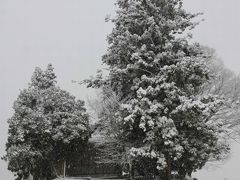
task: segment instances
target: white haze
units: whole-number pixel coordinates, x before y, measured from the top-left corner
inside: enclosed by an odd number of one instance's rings
[[[4,155],[5,144],[7,137],[7,120],[13,112],[11,108],[19,93],[19,89],[26,87],[33,71],[36,66],[45,67],[48,63],[52,63],[58,78],[59,85],[81,99],[86,99],[94,95],[94,91],[90,91],[71,82],[73,80],[81,80],[95,74],[97,68],[99,68],[101,63],[101,57],[107,49],[106,36],[111,31],[112,25],[104,21],[106,14],[114,14],[114,0],[7,0],[0,0],[0,81],[1,85],[0,92],[0,118],[1,122],[0,131],[0,154]],[[240,15],[240,1],[236,0],[185,0],[185,7],[194,12],[204,12],[203,18],[206,20],[201,25],[194,30],[194,39],[205,45],[215,48],[227,67],[238,73],[240,72],[240,63],[238,55],[240,48],[238,44],[240,41],[240,21],[237,20]],[[233,154],[231,159],[223,165],[218,168],[203,170],[196,174],[201,180],[223,180],[226,176],[230,180],[239,180],[238,170],[240,158],[240,145],[236,143],[233,147]],[[0,178],[6,180],[13,180],[12,174],[7,171],[5,162],[0,160]]]

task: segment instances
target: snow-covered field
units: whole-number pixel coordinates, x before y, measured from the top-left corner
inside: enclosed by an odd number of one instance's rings
[[[74,178],[70,178],[69,177],[65,178],[59,178],[55,180],[105,180],[103,178],[99,179],[101,178],[86,178],[88,177],[84,178],[79,178],[81,177],[77,178],[78,177]],[[125,180],[123,179],[113,179],[116,180]],[[108,180],[109,180],[109,179],[108,178]]]
[[[67,178],[63,179],[65,178],[59,178],[55,180],[104,180],[103,178],[89,178],[85,177],[87,178]],[[190,178],[186,178],[186,180],[193,180]],[[125,180],[123,179],[113,179],[116,180]],[[108,180],[106,178],[105,180]]]

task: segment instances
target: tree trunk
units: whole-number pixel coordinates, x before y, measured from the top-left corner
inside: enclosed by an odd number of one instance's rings
[[[133,172],[132,165],[133,164],[129,163],[129,170],[130,180],[133,180]]]
[[[63,164],[63,177],[65,180],[66,174],[66,159]]]
[[[171,161],[169,155],[168,155],[166,159],[167,161],[167,166],[165,170],[165,180],[172,180],[171,171]]]

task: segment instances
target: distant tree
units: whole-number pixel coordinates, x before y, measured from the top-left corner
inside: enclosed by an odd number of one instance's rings
[[[212,112],[211,121],[221,121],[222,123],[228,130],[225,134],[225,138],[229,140],[230,139],[235,140],[239,134],[239,129],[240,121],[239,117],[240,113],[240,77],[230,70],[224,66],[223,62],[217,56],[214,50],[210,48],[206,47],[202,47],[202,51],[206,54],[206,62],[209,68],[210,80],[206,83],[202,93],[206,95],[211,94],[216,95],[225,99],[225,100],[215,113]]]
[[[230,70],[224,66],[223,62],[217,56],[214,50],[205,47],[203,50],[209,54],[208,58],[207,63],[209,66],[210,72],[210,76],[211,76],[210,80],[206,85],[204,89],[203,93],[208,94],[212,94],[217,95],[224,98],[226,100],[219,109],[213,116],[212,118],[215,119],[222,119],[222,123],[226,126],[227,126],[235,132],[236,132],[236,129],[234,129],[240,125],[239,112],[240,114],[240,77]]]
[[[72,154],[80,149],[87,143],[89,136],[89,118],[84,105],[84,101],[76,100],[74,96],[56,86],[56,77],[53,71],[52,65],[48,65],[47,69],[43,71],[39,68],[36,69],[32,77],[31,82],[28,87],[21,92],[13,106],[14,112],[13,116],[8,121],[9,125],[8,140],[6,147],[7,154],[4,158],[8,161],[8,169],[16,174],[18,179],[26,178],[30,173],[34,176],[34,180],[49,180],[56,176],[56,169],[55,165],[60,161],[65,161],[72,156]]]
[[[100,142],[95,143],[96,148],[98,148],[99,152],[99,157],[97,161],[99,164],[104,163],[117,164],[123,167],[123,170],[125,165],[130,163],[131,159],[130,160],[130,155],[126,148],[125,142],[122,135],[123,125],[121,121],[117,121],[119,115],[120,105],[120,101],[117,95],[112,91],[110,87],[104,86],[98,94],[98,99],[93,99],[89,101],[90,108],[93,110],[95,115],[98,120],[95,124],[95,132],[102,137]]]
[[[110,87],[119,98],[120,103],[118,112],[114,114],[115,121],[121,124],[120,136],[133,160],[134,165],[147,179],[151,179],[158,174],[163,180],[170,180],[174,177],[184,179],[186,175],[191,176],[192,172],[203,167],[207,161],[213,157],[217,158],[223,153],[228,151],[228,146],[219,142],[219,136],[223,133],[222,124],[218,121],[212,122],[211,117],[222,105],[225,99],[215,95],[202,93],[206,83],[210,78],[209,68],[206,63],[207,56],[202,50],[200,44],[189,44],[189,36],[184,36],[184,32],[195,27],[196,23],[191,22],[196,15],[188,13],[182,8],[182,0],[118,0],[117,3],[119,7],[116,18],[112,20],[115,26],[112,32],[108,37],[109,47],[107,54],[103,56],[103,62],[109,69],[109,74],[105,77],[99,72],[95,79],[87,80],[88,85],[95,88],[104,87]]]

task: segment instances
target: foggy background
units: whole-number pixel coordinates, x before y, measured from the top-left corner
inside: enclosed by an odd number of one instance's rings
[[[55,69],[59,86],[68,91],[77,97],[85,100],[94,96],[94,91],[85,88],[71,82],[73,80],[82,80],[94,74],[101,63],[101,57],[107,50],[106,36],[111,32],[112,24],[104,22],[104,20],[107,14],[114,14],[114,6],[115,0],[0,0],[0,120],[1,124],[0,129],[0,156],[4,154],[7,135],[7,119],[11,116],[13,112],[11,108],[19,93],[19,90],[27,87],[35,67],[45,68],[48,63],[52,63]],[[194,40],[216,49],[219,56],[224,62],[226,66],[237,73],[240,73],[240,60],[239,62],[240,42],[240,0],[185,0],[185,8],[193,12],[204,12],[202,18],[206,19],[193,32],[194,36]],[[232,155],[230,159],[222,165],[214,168],[206,168],[195,175],[202,180],[222,180],[226,177],[230,180],[240,180],[240,175],[238,174],[240,158],[240,144],[233,143]],[[0,160],[0,179],[7,180],[14,180],[13,175],[7,171],[6,163]]]

